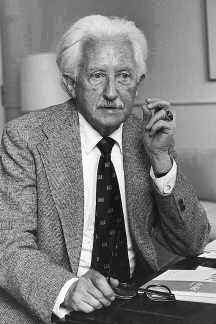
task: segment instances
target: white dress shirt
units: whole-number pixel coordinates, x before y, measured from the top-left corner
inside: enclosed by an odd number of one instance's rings
[[[71,285],[89,270],[91,262],[94,234],[94,226],[96,202],[96,189],[97,169],[101,153],[96,144],[103,138],[84,118],[80,113],[79,115],[80,132],[81,142],[84,189],[84,224],[81,253],[78,267],[77,278],[73,278],[65,283],[60,292],[56,300],[53,311],[61,320],[69,311],[60,306],[64,299],[67,292]],[[131,274],[133,273],[135,265],[135,257],[133,249],[129,230],[126,205],[124,173],[123,164],[122,141],[122,129],[123,123],[122,125],[109,136],[115,140],[115,142],[111,154],[111,158],[116,172],[120,191],[124,217],[127,241],[128,253]],[[168,174],[160,178],[156,178],[151,167],[150,175],[160,193],[164,195],[170,194],[175,184],[177,169],[175,161],[173,161],[173,165]]]

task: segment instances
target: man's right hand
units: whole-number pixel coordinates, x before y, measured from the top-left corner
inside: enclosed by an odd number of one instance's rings
[[[104,306],[106,307],[111,305],[111,302],[115,300],[115,294],[112,288],[118,287],[119,283],[118,279],[110,278],[110,285],[107,280],[103,275],[96,271],[91,268],[88,272],[81,277],[74,283],[72,285],[68,291],[65,298],[64,303],[64,307],[69,310],[80,311],[88,313],[101,308]]]

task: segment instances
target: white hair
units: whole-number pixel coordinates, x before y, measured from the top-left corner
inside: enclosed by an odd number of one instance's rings
[[[84,42],[91,38],[95,39],[105,37],[124,36],[131,42],[134,53],[134,56],[140,76],[146,72],[147,46],[147,42],[144,34],[141,30],[137,28],[134,22],[126,20],[127,19],[116,17],[108,17],[100,15],[91,15],[80,19],[71,26],[62,37],[57,48],[57,63],[62,74],[70,74],[75,80],[79,72],[79,65],[82,58],[82,50]]]

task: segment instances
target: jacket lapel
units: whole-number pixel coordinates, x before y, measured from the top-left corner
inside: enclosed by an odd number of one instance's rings
[[[54,116],[52,123],[48,124],[53,126],[43,130],[46,136],[45,140],[37,145],[38,149],[39,150],[45,167],[50,187],[61,221],[67,249],[72,270],[75,274],[77,272],[79,259],[81,250],[83,230],[83,226],[84,214],[83,216],[84,196],[82,167],[81,154],[81,147],[79,131],[78,115],[76,111],[72,110],[72,106],[68,108],[65,115]]]
[[[127,208],[128,218],[132,240],[145,259],[153,269],[157,269],[156,260],[156,252],[150,236],[151,223],[153,210],[152,194],[149,173],[150,165],[147,154],[142,143],[142,134],[143,128],[140,121],[138,119],[131,115],[124,124],[123,131],[123,155],[125,179],[126,200]]]

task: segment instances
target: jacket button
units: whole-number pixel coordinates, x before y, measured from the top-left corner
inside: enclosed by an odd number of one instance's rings
[[[184,200],[183,199],[179,199],[178,203],[179,203],[180,210],[183,211],[184,211],[186,207],[184,203]]]

